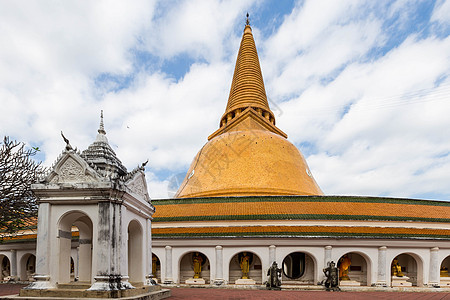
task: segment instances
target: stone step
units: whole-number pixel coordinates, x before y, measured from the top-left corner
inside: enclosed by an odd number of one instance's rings
[[[88,291],[84,289],[76,289],[72,288],[68,289],[56,288],[58,289],[36,290],[31,290],[21,289],[19,297],[15,296],[15,300],[30,300],[36,297],[40,297],[40,299],[52,299],[56,300],[69,299],[78,299],[83,298],[87,299],[98,298],[120,298],[129,300],[133,299],[144,300],[158,300],[170,297],[170,290],[161,288],[160,286],[147,286],[139,288],[117,291]],[[2,297],[1,299],[6,299]]]
[[[71,283],[59,284],[58,283],[57,288],[60,289],[74,289],[85,290],[90,288],[91,287],[91,283],[87,282],[69,282]]]

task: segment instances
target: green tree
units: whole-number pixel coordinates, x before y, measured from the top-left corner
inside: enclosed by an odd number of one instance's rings
[[[36,182],[41,175],[47,170],[41,166],[41,162],[37,162],[32,158],[39,150],[35,148],[27,149],[24,143],[10,140],[6,135],[0,148],[0,241],[7,235],[14,233],[29,226],[29,221],[36,220],[37,214],[37,203],[36,198],[31,190],[31,184]]]

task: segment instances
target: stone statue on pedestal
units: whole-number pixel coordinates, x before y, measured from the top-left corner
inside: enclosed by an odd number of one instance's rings
[[[326,278],[324,284],[327,291],[338,291],[341,289],[337,286],[339,285],[338,271],[339,273],[338,269],[333,261],[332,261],[328,263],[328,267],[323,269]]]
[[[278,267],[276,262],[274,261],[268,271],[267,276],[269,276],[269,280],[266,284],[267,289],[276,290],[281,290],[281,279],[280,281],[281,273],[281,269],[279,268]]]

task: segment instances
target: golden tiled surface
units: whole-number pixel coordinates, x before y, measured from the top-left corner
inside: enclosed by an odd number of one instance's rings
[[[323,202],[318,201],[310,202],[305,201],[299,202],[280,201],[266,202],[259,201],[257,202],[201,203],[178,204],[176,205],[157,205],[153,219],[182,216],[186,217],[193,216],[199,216],[204,217],[211,216],[274,215],[279,215],[283,218],[287,219],[294,218],[299,215],[371,216],[380,216],[422,218],[450,219],[450,206],[441,206],[412,204],[390,203],[354,202],[349,201]]]
[[[244,30],[235,67],[231,88],[225,114],[238,108],[257,107],[261,108],[269,112],[273,117],[273,113],[270,111],[265,90],[264,83],[261,71],[255,43],[253,37],[251,28],[248,24]]]
[[[450,237],[450,229],[432,229],[410,228],[375,227],[365,227],[327,226],[248,226],[244,227],[204,227],[182,228],[177,227],[167,228],[155,228],[151,231],[154,236],[163,235],[175,235],[179,234],[194,235],[199,235],[203,234],[212,235],[227,235],[235,233],[238,234],[253,234],[262,233],[270,235],[270,233],[278,234],[295,233],[328,233],[332,234],[343,233],[347,235],[381,235],[414,236],[446,236]]]
[[[222,134],[208,142],[195,157],[187,174],[193,174],[187,176],[181,185],[176,197],[234,196],[257,195],[322,195],[321,190],[310,174],[307,164],[299,150],[292,144],[284,138],[271,132],[263,130],[253,130],[251,131],[235,131]]]

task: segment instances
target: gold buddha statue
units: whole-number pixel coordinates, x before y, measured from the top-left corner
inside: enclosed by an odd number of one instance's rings
[[[399,266],[398,260],[399,259],[395,258],[392,263],[392,276],[402,277],[405,275],[402,273],[401,266],[400,264]]]
[[[242,271],[242,279],[249,279],[248,275],[249,271],[250,263],[250,258],[247,253],[248,252],[243,252],[243,254],[240,260],[240,267]]]
[[[349,275],[348,277],[349,269],[349,268],[351,264],[351,260],[348,256],[347,254],[340,259],[339,264],[339,280],[350,280]]]
[[[440,277],[449,277],[449,275],[448,268],[446,267],[441,267],[440,272]]]
[[[152,257],[152,273],[154,277],[156,277],[157,267],[157,260],[158,260],[156,256],[154,254]]]
[[[201,268],[203,260],[203,259],[198,252],[195,252],[194,256],[193,257],[194,276],[193,278],[201,278]]]

